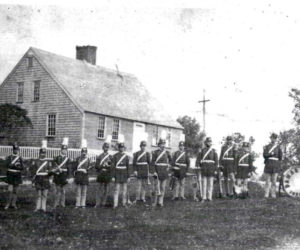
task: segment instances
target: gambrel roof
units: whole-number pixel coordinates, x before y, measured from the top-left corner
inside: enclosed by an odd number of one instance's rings
[[[141,83],[135,76],[125,73],[120,73],[116,71],[99,66],[93,65],[81,60],[73,59],[31,47],[27,53],[32,53],[38,60],[63,88],[74,102],[78,105],[81,110],[121,118],[153,124],[182,129],[181,125],[165,112],[162,106]]]

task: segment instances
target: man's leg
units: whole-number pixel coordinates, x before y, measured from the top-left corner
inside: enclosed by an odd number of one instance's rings
[[[46,208],[48,193],[48,189],[44,189],[43,191],[42,189],[41,196],[42,194],[41,203],[41,209],[45,212],[46,212]]]
[[[269,197],[271,182],[271,174],[265,174],[266,178],[265,191],[265,198],[268,198]]]
[[[120,183],[115,183],[114,197],[114,201],[113,208],[119,207],[118,206],[118,202],[120,187]]]
[[[34,211],[37,211],[41,209],[42,199],[42,190],[37,190],[37,194],[36,207]]]
[[[203,196],[203,200],[206,200],[207,198],[207,178],[209,177],[203,176],[202,177],[202,186]]]
[[[180,184],[178,179],[176,178],[174,178],[175,185],[174,186],[176,187],[174,187],[172,200],[174,200],[178,198],[179,194],[179,190]]]
[[[278,173],[273,173],[271,176],[271,196],[272,198],[276,198],[276,183],[278,175]]]
[[[142,179],[138,178],[140,179],[137,179],[137,186],[136,195],[136,199],[134,200],[138,201],[141,200],[141,195],[142,183]]]
[[[127,183],[123,183],[122,186],[122,190],[123,188],[122,193],[122,205],[125,206],[126,206],[127,200]]]
[[[97,207],[100,205],[101,199],[100,197],[102,196],[102,192],[103,184],[101,183],[99,183],[96,189],[95,197],[96,201],[96,203],[94,207],[96,208]]]
[[[13,186],[13,190],[12,203],[12,208],[13,206],[16,210],[17,206],[16,204],[17,200],[18,189],[18,185],[14,185],[16,186]]]
[[[229,175],[228,188],[228,194],[231,196],[233,196],[233,189],[235,181],[235,177],[234,173],[230,173]]]
[[[81,198],[82,186],[80,185],[76,185],[76,206],[75,204],[76,208],[79,208],[81,205]]]
[[[86,203],[87,189],[87,185],[81,185],[81,204],[80,204],[82,208],[86,207]]]
[[[61,206],[64,207],[65,207],[65,198],[66,186],[64,185],[65,186],[61,186],[60,190],[61,188]]]
[[[180,180],[180,196],[182,199],[186,199],[185,196],[185,178],[184,178]]]
[[[163,204],[165,192],[167,179],[166,179],[162,181],[160,181],[161,196],[160,194],[159,199],[158,203],[162,206],[163,206]]]
[[[145,197],[148,184],[146,183],[148,183],[147,179],[142,179],[141,194],[141,199],[144,203],[146,200],[146,198]]]
[[[8,196],[6,204],[5,209],[8,209],[12,201],[13,195],[13,185],[8,185]]]
[[[213,189],[213,185],[214,177],[208,177],[207,180],[208,183],[207,184],[208,200],[211,201],[212,199]]]
[[[103,183],[103,193],[102,206],[105,206],[106,204],[108,195],[108,191],[109,183]]]

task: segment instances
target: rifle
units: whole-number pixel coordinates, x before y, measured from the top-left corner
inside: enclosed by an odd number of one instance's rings
[[[171,191],[174,190],[176,184],[176,180],[179,179],[173,175],[175,174],[172,174],[171,177],[169,184],[169,187]]]

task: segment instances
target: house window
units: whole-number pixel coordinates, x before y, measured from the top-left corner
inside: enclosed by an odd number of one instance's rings
[[[33,58],[34,57],[31,56],[27,57],[28,67],[28,68],[32,68],[33,64]]]
[[[118,140],[119,134],[120,124],[120,120],[118,119],[114,119],[113,122],[112,138],[112,140]]]
[[[152,135],[153,135],[152,140],[152,144],[153,146],[157,146],[158,142],[158,138],[159,140],[158,135],[158,126],[154,126],[153,128]]]
[[[105,135],[105,117],[101,116],[99,116],[98,131],[98,138],[103,139]]]
[[[18,102],[22,103],[23,101],[24,84],[23,82],[19,82],[18,84],[17,82],[17,102]]]
[[[34,81],[34,94],[33,92],[34,96],[33,101],[35,101],[35,102],[39,101],[40,95],[40,81]]]
[[[47,117],[47,136],[55,136],[56,134],[56,114],[49,114]]]
[[[171,129],[169,129],[167,130],[166,143],[166,147],[171,147]]]

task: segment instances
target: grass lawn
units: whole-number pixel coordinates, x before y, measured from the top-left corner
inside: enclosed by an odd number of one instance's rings
[[[67,205],[65,209],[60,208],[46,213],[33,213],[35,193],[31,186],[22,187],[19,200],[20,209],[16,211],[12,210],[4,211],[3,206],[6,193],[2,192],[0,196],[1,207],[0,212],[1,223],[0,228],[0,249],[120,249],[253,249],[300,249],[300,202],[285,196],[278,199],[263,199],[263,190],[258,184],[250,183],[250,192],[251,198],[246,200],[237,200],[217,199],[212,202],[202,204],[191,201],[192,195],[190,182],[186,184],[187,201],[171,201],[171,192],[167,193],[165,208],[150,208],[139,204],[126,209],[121,207],[115,211],[110,208],[93,208],[96,183],[89,185],[88,194],[88,207],[84,209],[74,210],[75,197],[74,190],[70,187],[67,193]],[[53,192],[50,192],[48,205],[53,205]],[[132,199],[134,195],[131,189]]]

